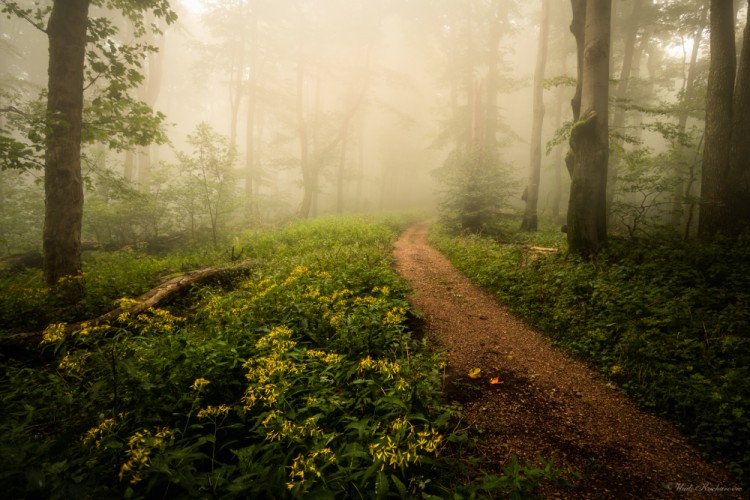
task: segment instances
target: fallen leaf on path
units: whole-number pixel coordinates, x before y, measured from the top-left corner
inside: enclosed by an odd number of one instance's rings
[[[495,377],[490,379],[490,384],[497,385],[497,384],[501,384],[504,382],[499,380],[499,377]]]
[[[468,371],[468,377],[472,379],[477,379],[481,377],[481,369],[479,368],[474,368]]]

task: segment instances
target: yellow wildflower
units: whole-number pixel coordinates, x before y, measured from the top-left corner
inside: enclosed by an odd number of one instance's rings
[[[115,422],[114,418],[109,418],[102,421],[98,426],[88,430],[86,434],[83,438],[83,442],[87,445],[94,441],[96,448],[99,448],[101,444],[101,440],[106,432],[110,430],[114,426]]]
[[[197,414],[197,418],[213,418],[227,415],[231,409],[228,405],[212,406],[210,405],[205,408],[201,409]]]
[[[63,339],[65,335],[66,323],[55,323],[50,325],[44,330],[43,334],[41,344],[53,343]]]
[[[201,377],[196,379],[191,386],[191,389],[198,391],[201,390],[209,384],[210,384],[210,381],[206,380],[207,379]]]

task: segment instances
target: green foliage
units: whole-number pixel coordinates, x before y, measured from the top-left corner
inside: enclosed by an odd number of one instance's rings
[[[129,20],[134,39],[125,40],[115,22],[109,17],[101,16],[88,18],[85,75],[85,89],[92,95],[86,99],[84,108],[82,142],[87,144],[102,143],[115,150],[129,149],[133,146],[167,142],[162,126],[166,116],[151,109],[148,105],[133,98],[130,93],[143,82],[142,61],[147,54],[158,51],[157,47],[143,40],[148,33],[161,33],[154,21],[159,18],[170,24],[176,20],[176,15],[171,9],[168,0],[148,0],[136,2],[121,0],[100,0],[91,4],[118,11]],[[2,91],[0,98],[9,103],[10,121],[0,129],[0,157],[2,168],[35,169],[43,166],[45,138],[48,119],[45,112],[46,90],[42,90],[36,99],[22,99],[19,92]],[[6,17],[23,19],[44,33],[52,7],[42,2],[28,9],[16,1],[4,0],[0,6],[0,12]]]
[[[214,246],[218,246],[218,238],[226,224],[226,220],[230,213],[240,205],[236,190],[233,167],[237,157],[237,153],[226,138],[215,132],[207,123],[203,122],[197,126],[194,134],[188,136],[188,142],[193,148],[190,154],[177,153],[184,180],[181,186],[182,193],[180,207],[190,220],[191,231],[193,234],[200,220],[207,216]]]
[[[507,202],[515,185],[507,165],[503,164],[496,156],[484,148],[476,148],[467,155],[455,152],[450,155],[442,169],[437,172],[438,179],[442,186],[439,196],[439,211],[443,222],[450,227],[463,229],[475,232],[487,231],[496,232],[503,215],[503,209],[507,208]]]
[[[4,254],[21,253],[36,250],[40,247],[44,204],[43,189],[29,174],[15,170],[0,171],[0,226],[0,253]]]
[[[190,252],[173,254],[159,258],[142,249],[126,248],[116,252],[93,251],[83,253],[83,274],[80,278],[85,285],[85,296],[80,302],[61,311],[51,298],[49,289],[43,286],[41,271],[37,269],[29,269],[12,274],[6,273],[0,276],[0,331],[28,331],[39,330],[52,321],[74,322],[102,314],[113,308],[114,300],[124,297],[135,297],[144,293],[171,275],[183,273],[187,271],[229,261],[230,255],[229,251],[218,252],[210,248],[196,245]]]
[[[445,231],[434,231],[431,238],[465,274],[492,291],[516,313],[532,323],[567,350],[597,367],[601,373],[622,387],[641,407],[670,418],[711,455],[729,462],[733,472],[745,481],[750,464],[750,353],[750,310],[747,306],[750,298],[750,237],[735,242],[689,243],[671,239],[653,239],[625,242],[613,240],[607,250],[594,262],[581,262],[571,257],[531,255],[519,248],[476,237],[451,238]]]
[[[534,492],[538,481],[555,477],[554,468],[535,469],[512,462],[505,473],[470,485],[461,458],[469,439],[454,428],[457,409],[441,400],[444,361],[425,342],[413,338],[406,321],[413,313],[405,299],[407,288],[391,267],[391,242],[406,220],[391,216],[384,225],[359,219],[327,219],[296,223],[276,232],[256,232],[241,239],[255,265],[252,275],[238,280],[232,290],[205,288],[196,291],[183,310],[156,309],[137,315],[124,312],[112,326],[86,327],[66,337],[57,323],[45,329],[44,348],[35,367],[8,360],[0,376],[0,482],[7,496],[59,498],[105,497],[340,498],[478,498]],[[110,287],[93,285],[92,275],[87,276],[87,290],[109,295],[131,281],[142,281],[153,265],[134,253],[128,262],[119,254],[103,254],[94,269],[118,268]],[[132,300],[117,301],[127,312]]]

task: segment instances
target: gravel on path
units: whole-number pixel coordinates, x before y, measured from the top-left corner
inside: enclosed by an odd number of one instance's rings
[[[583,364],[553,348],[549,340],[512,315],[489,294],[473,284],[456,270],[445,257],[428,244],[428,221],[410,227],[393,246],[396,270],[407,279],[413,290],[410,300],[415,308],[423,314],[426,333],[442,347],[448,363],[448,396],[462,403],[464,419],[482,432],[478,450],[488,471],[495,472],[514,454],[522,461],[538,463],[539,457],[554,458],[556,466],[575,471],[581,475],[571,488],[544,487],[543,496],[563,498],[743,498],[743,492],[721,467],[707,463],[674,427],[661,419],[638,410],[621,392]],[[474,368],[481,368],[481,378],[471,380],[466,374]]]

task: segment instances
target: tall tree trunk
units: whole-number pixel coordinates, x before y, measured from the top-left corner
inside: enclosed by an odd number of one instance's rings
[[[46,152],[45,157],[45,220],[43,238],[44,262],[44,278],[47,285],[56,285],[61,277],[79,275],[81,268],[81,252],[80,248],[83,202],[83,188],[81,174],[81,130],[83,98],[84,64],[89,0],[54,0],[47,28],[49,47]]]
[[[488,66],[486,82],[486,102],[484,108],[484,151],[494,159],[497,153],[497,119],[498,115],[497,106],[499,67],[501,63],[500,41],[502,36],[502,23],[507,17],[508,3],[501,0],[494,0],[492,7],[492,18],[490,22],[488,46]]]
[[[343,213],[344,205],[344,178],[348,146],[349,124],[345,122],[342,134],[340,154],[337,174],[336,183],[337,194],[336,195],[336,211],[339,215]]]
[[[304,106],[304,70],[303,53],[300,45],[299,52],[299,59],[297,63],[297,90],[296,103],[298,128],[300,147],[300,162],[303,184],[303,199],[300,206],[299,215],[302,219],[309,217],[312,205],[312,195],[315,188],[310,158],[308,125],[305,119]]]
[[[581,94],[581,116],[572,129],[570,142],[573,153],[573,167],[568,215],[568,242],[570,251],[587,259],[597,253],[607,241],[606,193],[608,158],[608,103],[611,0],[588,1],[586,7],[585,40]]]
[[[693,35],[693,45],[686,77],[683,89],[683,99],[684,103],[678,117],[678,133],[685,133],[690,111],[689,107],[695,92],[695,79],[697,72],[697,64],[700,45],[708,14],[707,4],[702,10],[700,24]],[[676,183],[671,215],[671,223],[676,229],[682,225],[683,217],[683,204],[685,199],[689,197],[690,193],[685,191],[685,186],[682,169],[693,160],[689,157],[690,152],[684,145],[677,145],[677,162],[675,174]],[[687,184],[692,185],[691,178]]]
[[[732,142],[730,152],[730,163],[729,184],[730,188],[729,211],[732,215],[732,234],[736,234],[750,227],[750,80],[750,0],[748,0],[748,18],[745,25],[742,45],[734,89],[732,129]]]
[[[724,0],[711,0],[710,23],[710,61],[706,100],[705,139],[701,185],[701,208],[698,229],[700,237],[709,238],[715,234],[729,230],[729,219],[732,215],[726,202],[727,196],[732,123],[733,91],[735,75],[736,54],[735,49],[734,18],[732,3]]]
[[[147,55],[147,76],[144,84],[138,90],[139,99],[153,108],[155,105],[161,89],[165,43],[165,38],[163,34],[157,36],[152,33],[148,33],[145,38],[146,42],[153,45],[157,45],[159,51],[150,53]],[[148,190],[150,181],[150,175],[151,163],[153,162],[152,151],[158,146],[152,145],[148,145],[137,148],[137,179],[142,189]],[[164,29],[164,21],[160,18],[156,18],[150,15],[150,22],[156,24],[160,29]]]
[[[636,56],[636,42],[640,24],[640,20],[643,13],[643,0],[633,0],[632,9],[624,35],[624,41],[623,60],[615,97],[617,104],[614,108],[612,126],[616,131],[620,131],[625,127],[627,114],[625,107],[625,101],[628,96],[631,79],[631,74]],[[607,199],[608,214],[614,200],[617,175],[620,159],[619,155],[612,155],[608,168]]]
[[[244,76],[245,66],[244,62],[246,41],[246,29],[241,29],[239,33],[239,40],[232,48],[231,59],[229,73],[229,94],[230,116],[230,145],[234,148],[237,143],[237,133],[240,107],[243,96]],[[244,21],[246,18],[246,10],[248,7],[244,0],[240,0],[238,16]]]
[[[545,110],[543,96],[543,83],[545,72],[549,34],[550,5],[549,0],[542,0],[541,22],[540,26],[537,55],[533,86],[533,119],[530,146],[529,180],[526,190],[526,204],[524,217],[520,229],[527,231],[536,231],[538,224],[537,210],[541,170],[542,148],[542,129]]]
[[[578,121],[580,117],[583,74],[584,59],[584,46],[586,15],[586,0],[571,0],[572,18],[570,29],[576,40],[577,70],[577,76],[575,93],[571,101],[571,105],[574,123]],[[571,177],[573,176],[574,156],[572,149],[567,152],[565,159],[566,166]]]
[[[258,36],[258,14],[255,8],[251,8],[249,51],[250,49],[250,71],[247,86],[246,146],[245,165],[245,193],[246,213],[251,216],[255,215],[254,184],[257,178],[256,165],[256,120],[258,73],[258,50],[257,46]]]

